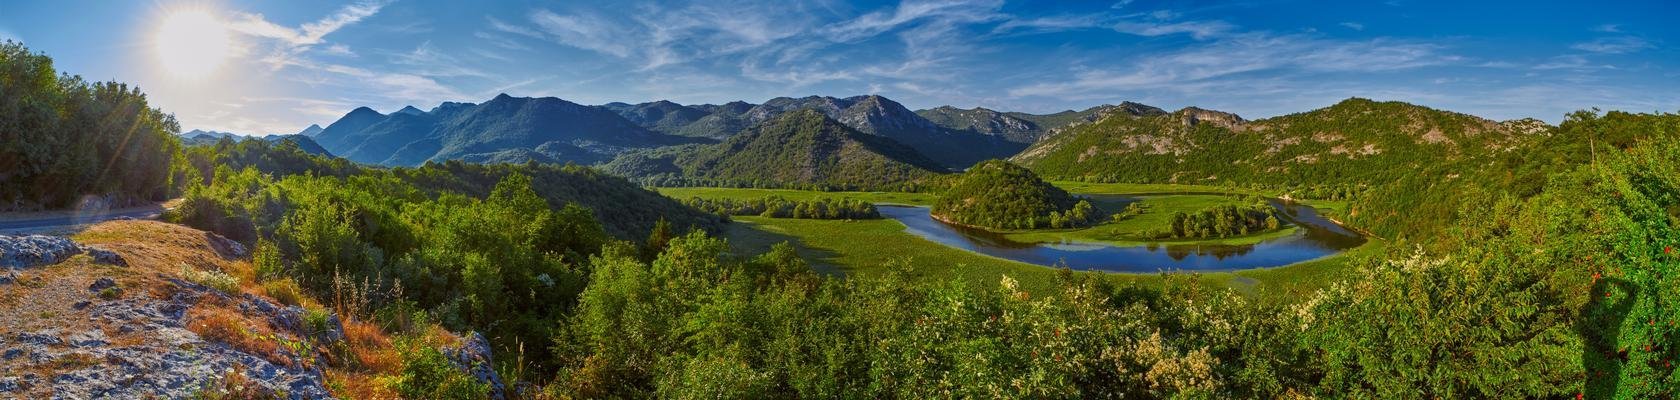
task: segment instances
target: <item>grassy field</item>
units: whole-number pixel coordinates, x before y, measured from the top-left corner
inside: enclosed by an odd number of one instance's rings
[[[881,273],[899,262],[907,265],[922,279],[959,279],[976,288],[993,288],[1005,274],[1019,281],[1024,288],[1036,293],[1045,293],[1054,289],[1056,269],[982,255],[941,245],[905,232],[902,224],[890,219],[848,221],[764,218],[741,215],[730,224],[725,235],[741,255],[761,254],[777,243],[788,242],[820,271],[864,276]],[[1363,246],[1331,257],[1279,267],[1229,272],[1197,273],[1197,282],[1215,288],[1230,288],[1252,296],[1289,301],[1324,286],[1347,273],[1347,261],[1356,257],[1381,253],[1385,243],[1375,239]],[[1141,244],[1123,237],[1126,232],[1163,226],[1174,211],[1194,211],[1219,204],[1240,204],[1244,200],[1234,196],[1189,194],[1154,197],[1147,200],[1148,212],[1116,223],[1112,222],[1079,230],[1045,230],[1009,233],[1009,238],[1020,241],[1095,241],[1122,245]],[[936,195],[924,193],[861,192],[829,192],[771,189],[701,188],[657,188],[660,193],[679,200],[691,197],[741,199],[755,199],[773,195],[791,199],[850,198],[880,203],[930,205]],[[1077,182],[1055,182],[1075,194],[1180,193],[1231,192],[1229,188],[1188,185],[1092,184]],[[1163,282],[1160,274],[1091,273],[1116,284],[1150,286]],[[1229,243],[1250,243],[1293,233],[1296,228],[1292,227],[1262,234],[1223,240]],[[1305,202],[1326,211],[1346,206],[1344,202]],[[1236,194],[1267,194],[1240,189]]]
[[[1142,236],[1143,231],[1162,230],[1170,226],[1170,216],[1177,212],[1192,213],[1216,206],[1227,205],[1243,206],[1249,203],[1238,196],[1208,195],[1164,195],[1148,197],[1139,203],[1146,212],[1117,222],[1110,220],[1094,226],[1077,229],[1043,229],[1003,232],[1009,239],[1021,242],[1051,243],[1068,241],[1075,242],[1100,243],[1121,246],[1143,245],[1152,242],[1168,244],[1179,243],[1190,243],[1251,244],[1269,239],[1286,236],[1299,229],[1292,225],[1273,231],[1236,237],[1199,240],[1161,241],[1148,239]],[[1118,204],[1106,204],[1102,201],[1097,201],[1093,204],[1106,213],[1118,212],[1123,207]]]

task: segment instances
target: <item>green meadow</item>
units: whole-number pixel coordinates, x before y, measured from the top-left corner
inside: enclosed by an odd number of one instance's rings
[[[958,279],[970,285],[994,285],[1006,274],[1030,290],[1048,290],[1053,286],[1057,269],[988,256],[942,245],[905,232],[905,226],[891,219],[863,220],[819,220],[736,216],[723,234],[740,255],[761,254],[777,243],[788,242],[804,257],[824,272],[854,275],[874,275],[900,265],[910,268],[921,279]],[[1026,242],[1052,242],[1071,241],[1103,243],[1121,246],[1146,244],[1130,234],[1163,226],[1171,214],[1179,211],[1190,212],[1218,205],[1244,203],[1243,195],[1264,193],[1250,191],[1230,192],[1228,188],[1188,185],[1093,184],[1070,182],[1055,183],[1075,194],[1152,194],[1142,202],[1147,212],[1116,222],[1107,222],[1083,229],[1048,229],[1004,232],[1009,239]],[[1330,257],[1279,267],[1227,272],[1195,272],[1195,280],[1210,287],[1231,288],[1247,294],[1263,296],[1284,295],[1317,289],[1341,273],[1349,260],[1362,255],[1381,254],[1382,241],[1373,239],[1364,246]],[[694,198],[747,200],[775,196],[796,200],[837,199],[858,199],[879,203],[926,205],[933,201],[933,194],[882,192],[830,192],[776,189],[683,187],[655,189],[660,193],[676,199]],[[1275,231],[1224,239],[1158,241],[1165,244],[1195,243],[1248,244],[1292,234],[1299,228],[1291,225]],[[1117,284],[1152,286],[1161,282],[1163,274],[1079,272],[1096,275]],[[1093,199],[1099,208],[1114,207],[1103,199]],[[1341,206],[1338,202],[1316,202],[1314,207]],[[1228,195],[1203,194],[1215,192],[1232,193]]]

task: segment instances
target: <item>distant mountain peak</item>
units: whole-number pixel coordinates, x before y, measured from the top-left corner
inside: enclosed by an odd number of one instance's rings
[[[425,112],[411,105],[408,105],[392,114],[404,114],[417,115],[424,114]]]
[[[300,135],[307,136],[313,136],[319,133],[325,129],[317,124],[311,124],[311,125],[297,133]]]

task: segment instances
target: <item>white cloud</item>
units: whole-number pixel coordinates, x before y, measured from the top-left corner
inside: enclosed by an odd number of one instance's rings
[[[1355,22],[1343,22],[1337,25],[1353,30],[1358,31],[1362,31],[1366,28],[1363,24]]]
[[[824,35],[833,41],[847,42],[870,37],[892,30],[902,25],[925,19],[942,19],[947,21],[968,22],[979,22],[1000,20],[1006,17],[997,11],[1002,5],[1001,1],[983,0],[946,0],[944,1],[903,1],[890,12],[884,10],[869,13],[853,19],[829,25],[822,29]]]
[[[483,31],[475,31],[474,36],[496,46],[509,50],[521,51],[530,50],[530,47],[509,38]]]
[[[375,14],[388,3],[381,1],[363,1],[344,7],[317,21],[304,24],[296,28],[283,26],[267,21],[262,14],[235,13],[228,25],[231,30],[246,35],[274,40],[273,50],[259,60],[276,70],[307,63],[298,57],[317,45],[323,44],[326,36],[344,27],[355,23]],[[329,54],[349,55],[354,53],[345,45],[330,45],[324,51]],[[249,51],[241,48],[240,52]]]
[[[546,10],[538,10],[530,15],[530,20],[557,42],[561,44],[582,49],[600,52],[622,58],[630,56],[633,48],[624,40],[632,34],[632,32],[609,21],[603,16],[591,13],[575,15],[562,15]]]
[[[321,51],[324,53],[334,55],[350,57],[355,57],[356,55],[348,46],[341,44],[333,44],[323,48]]]
[[[507,23],[493,17],[487,17],[492,29],[499,31],[538,39],[542,38],[542,34],[536,30],[523,26]]]
[[[1616,24],[1604,24],[1602,25],[1596,26],[1591,30],[1595,32],[1606,33],[1621,33],[1620,25]]]
[[[294,46],[308,46],[322,43],[324,37],[348,25],[353,24],[378,12],[387,3],[379,1],[364,1],[344,7],[323,19],[294,28],[281,26],[268,21],[260,14],[249,14],[239,13],[228,26],[235,31],[249,35],[280,40]]]
[[[1200,40],[1210,38],[1232,30],[1235,26],[1221,21],[1192,21],[1180,22],[1136,21],[1125,21],[1116,24],[1113,28],[1117,31],[1142,36],[1159,36],[1177,34],[1189,34],[1194,38]]]
[[[1642,38],[1630,36],[1622,36],[1618,37],[1609,37],[1596,39],[1591,41],[1573,44],[1570,48],[1577,50],[1605,54],[1622,54],[1635,52],[1655,47],[1650,43]]]
[[[1536,70],[1584,70],[1607,69],[1616,69],[1615,65],[1605,64],[1596,64],[1581,55],[1565,55],[1551,58],[1545,62],[1533,66],[1532,68]]]
[[[1051,32],[1094,28],[1104,26],[1109,17],[1101,14],[1088,14],[1086,15],[1068,15],[1044,17],[1025,19],[1013,18],[997,26],[993,31],[1000,33],[1020,30],[1042,32]]]
[[[1359,72],[1376,73],[1402,70],[1461,61],[1459,57],[1441,54],[1441,46],[1427,43],[1384,39],[1361,41],[1343,41],[1304,35],[1277,35],[1261,32],[1236,35],[1207,44],[1169,53],[1141,55],[1127,63],[1117,64],[1124,70],[1090,69],[1076,72],[1072,81],[1031,84],[1008,90],[1011,96],[1079,97],[1102,96],[1131,91],[1162,90],[1209,95],[1217,88],[1234,86],[1266,87],[1286,84],[1297,75],[1336,72]]]
[[[465,63],[447,52],[439,50],[427,40],[409,52],[391,54],[391,60],[393,64],[413,67],[411,72],[416,74],[437,77],[476,77],[485,78],[491,75],[465,65]]]

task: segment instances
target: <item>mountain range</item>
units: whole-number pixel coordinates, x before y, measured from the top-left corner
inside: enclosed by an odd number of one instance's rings
[[[758,105],[739,101],[722,104],[685,105],[663,100],[639,104],[611,103],[598,106],[582,105],[551,97],[536,98],[514,97],[504,94],[480,104],[446,102],[426,112],[410,105],[387,115],[366,107],[357,108],[324,128],[313,126],[302,131],[328,150],[359,163],[410,166],[430,161],[455,160],[484,163],[537,161],[541,162],[602,164],[630,150],[677,145],[716,143],[791,111],[810,109],[859,132],[893,140],[936,162],[938,170],[959,170],[984,159],[1007,157],[1020,151],[1050,129],[1069,123],[1091,119],[1106,109],[1131,107],[1158,110],[1130,103],[1043,115],[1012,112],[1002,113],[984,109],[963,110],[947,107],[913,112],[896,102],[880,96],[775,98]]]

